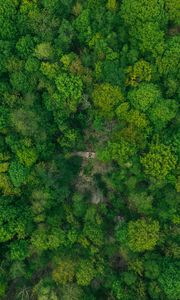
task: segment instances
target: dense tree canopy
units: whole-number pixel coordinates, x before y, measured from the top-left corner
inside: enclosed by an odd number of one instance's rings
[[[180,0],[0,0],[0,205],[0,299],[5,300],[146,300],[180,300],[179,265],[179,208],[180,174],[179,162],[180,148],[179,118],[180,74]]]

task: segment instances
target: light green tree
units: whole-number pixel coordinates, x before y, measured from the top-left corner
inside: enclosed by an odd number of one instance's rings
[[[0,173],[0,189],[3,193],[5,195],[11,195],[16,194],[16,192],[13,188],[13,186],[10,180],[8,175],[5,173]]]
[[[128,224],[128,236],[127,234],[128,240],[128,245],[130,249],[134,252],[141,252],[154,249],[158,241],[159,237],[159,233],[160,227],[158,221],[154,221],[142,219],[140,219],[136,221],[130,221]]]
[[[36,57],[41,60],[45,59],[46,60],[51,59],[53,56],[53,49],[50,43],[46,42],[43,42],[43,43],[37,45],[34,52],[35,57]]]
[[[18,161],[12,161],[10,165],[9,169],[8,173],[9,171],[10,178],[12,182],[15,187],[20,187],[21,185],[21,184],[25,183],[26,178],[27,174],[27,169]]]
[[[81,260],[78,267],[76,275],[77,283],[82,286],[86,286],[89,285],[92,280],[95,276],[96,273],[93,265],[92,261],[83,259],[85,260]]]
[[[159,101],[152,107],[152,108],[149,114],[149,117],[154,126],[155,129],[160,130],[164,128],[170,120],[171,121],[176,115],[178,107],[175,100],[171,99],[167,100],[168,99],[163,99]]]
[[[162,55],[164,51],[165,46],[164,39],[164,32],[161,30],[159,28],[157,24],[157,23],[150,22],[148,23],[143,24],[138,28],[137,33],[137,38],[139,48],[143,54],[152,53],[153,57],[157,57],[157,55]]]
[[[65,236],[64,231],[57,227],[52,226],[52,228],[48,230],[45,226],[41,225],[33,234],[31,238],[31,242],[33,247],[34,247],[37,252],[40,252],[44,250],[51,249],[57,249],[59,246],[64,244],[65,242]]]
[[[135,34],[136,32],[137,27],[138,27],[145,23],[150,22],[154,22],[161,25],[165,23],[166,21],[166,17],[164,9],[164,1],[162,0],[159,1],[155,0],[149,0],[151,1],[145,0],[124,0],[122,1],[121,10],[121,14],[123,18],[126,25],[130,26],[132,32],[134,30]]]
[[[120,103],[124,101],[124,98],[120,89],[118,86],[112,86],[112,85],[108,83],[104,83],[102,84],[96,85],[92,95],[93,100],[95,107],[97,107],[101,115],[106,118],[111,119],[113,118],[115,110]]]
[[[152,74],[152,68],[150,64],[144,60],[140,60],[133,65],[135,66],[132,66],[128,67],[127,72],[128,76],[126,84],[134,87],[138,86],[139,83],[143,81],[149,82],[151,80]]]
[[[46,279],[41,279],[33,288],[32,295],[37,297],[37,300],[58,300],[58,296],[57,296],[52,284],[52,282],[48,279],[50,278],[44,278]]]
[[[144,168],[144,171],[146,175],[147,176],[158,181],[160,181],[164,180],[169,173],[173,170],[174,170],[176,166],[177,160],[176,156],[171,152],[171,148],[170,147],[163,144],[154,144],[156,145],[151,145],[149,152],[142,156],[140,160]]]
[[[73,281],[75,274],[75,263],[71,258],[65,257],[61,259],[60,259],[57,263],[54,269],[53,268],[52,276],[53,280],[58,284],[62,284],[64,285]]]
[[[165,50],[162,56],[157,56],[157,65],[159,73],[167,78],[168,77],[173,78],[177,76],[179,72],[179,68],[176,67],[179,65],[179,61],[180,43],[180,37],[178,36],[174,36],[166,42],[166,45]]]
[[[165,0],[165,8],[167,12],[169,20],[173,22],[175,25],[179,25],[180,23],[180,2],[177,0]]]
[[[58,92],[54,95],[52,105],[53,107],[54,105],[53,109],[57,109],[61,110],[63,109],[66,114],[74,113],[77,109],[77,107],[81,100],[82,95],[82,91],[83,85],[81,80],[78,76],[70,75],[69,75],[65,73],[57,77],[57,79],[55,80]]]
[[[138,110],[145,112],[146,111],[156,102],[161,98],[161,93],[158,87],[155,85],[151,83],[141,83],[138,87],[138,88],[131,90],[128,94],[128,98],[133,107]]]

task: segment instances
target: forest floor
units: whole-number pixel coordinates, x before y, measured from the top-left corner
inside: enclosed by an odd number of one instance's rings
[[[81,167],[79,175],[76,182],[76,189],[81,193],[90,193],[91,195],[91,202],[95,204],[97,204],[104,201],[104,198],[102,193],[100,189],[97,185],[94,178],[95,175],[98,174],[102,175],[106,173],[110,170],[110,166],[99,161],[96,157],[96,152],[91,152],[86,151],[82,152],[74,152],[70,155],[79,156],[83,158]]]

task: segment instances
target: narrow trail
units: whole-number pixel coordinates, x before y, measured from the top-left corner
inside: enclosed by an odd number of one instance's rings
[[[94,175],[98,173],[100,174],[104,174],[110,169],[108,165],[103,163],[98,160],[95,152],[91,151],[77,151],[71,153],[71,156],[77,156],[82,157],[82,163],[80,172],[78,177],[76,181],[76,190],[83,194],[83,193],[88,192],[91,194],[91,203],[96,204],[97,204],[104,201],[102,192],[101,191],[97,185],[94,179]],[[90,163],[92,168],[89,174],[88,175],[85,171],[86,168]]]
[[[86,152],[80,151],[76,152],[72,152],[71,155],[73,156],[77,156],[88,159],[93,158],[97,157],[96,156],[96,153],[94,152],[88,152],[84,151]]]

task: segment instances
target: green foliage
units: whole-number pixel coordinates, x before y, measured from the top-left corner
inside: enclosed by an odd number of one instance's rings
[[[78,38],[81,43],[87,43],[87,42],[90,38],[92,34],[92,31],[90,23],[90,13],[89,9],[84,9],[76,19],[75,22],[74,26],[78,33]]]
[[[14,127],[16,130],[18,132],[25,136],[31,136],[35,134],[36,134],[38,127],[39,119],[35,112],[34,112],[30,110],[26,110],[21,108],[17,110],[16,110],[11,113],[11,122]]]
[[[8,171],[9,163],[7,162],[2,162],[4,163],[0,163],[0,173],[4,173],[4,172]]]
[[[37,158],[37,153],[35,148],[30,148],[25,147],[17,149],[16,154],[20,162],[21,163],[28,167],[30,167],[36,162]]]
[[[48,79],[52,79],[56,78],[56,77],[58,73],[58,64],[54,64],[47,62],[43,62],[41,63],[41,67],[40,69],[42,73],[46,76],[47,76]]]
[[[39,67],[39,63],[38,59],[35,58],[31,56],[29,56],[26,61],[25,66],[25,70],[29,73],[33,73],[37,71],[38,71]]]
[[[150,119],[153,124],[158,130],[164,128],[169,121],[173,119],[176,115],[177,111],[177,105],[175,100],[160,100],[158,103],[153,106],[149,116]]]
[[[6,283],[5,283],[2,281],[0,281],[0,297],[4,297],[6,292]]]
[[[53,55],[53,49],[50,43],[44,43],[46,42],[39,44],[38,44],[35,49],[34,54],[37,58],[41,60],[46,59],[44,60],[48,59],[51,59]]]
[[[11,81],[12,87],[16,90],[14,91],[21,92],[27,92],[29,88],[29,84],[27,74],[25,74],[22,72],[15,72],[11,74]]]
[[[175,168],[177,161],[176,157],[171,151],[170,147],[162,144],[154,144],[156,145],[151,145],[150,149],[151,150],[142,157],[141,158],[141,162],[144,168],[145,173],[148,177],[153,178],[160,181],[165,180],[166,176]]]
[[[130,91],[128,94],[128,98],[130,102],[135,108],[144,112],[148,110],[152,105],[153,104],[157,102],[161,97],[161,93],[157,86],[151,83],[149,84],[141,83],[138,88]]]
[[[112,11],[115,11],[117,7],[117,1],[115,0],[108,0],[106,6],[108,7],[106,8]]]
[[[75,284],[69,284],[65,285],[62,289],[62,300],[78,300],[83,299],[83,292],[81,288]]]
[[[11,260],[24,260],[28,255],[28,245],[26,241],[24,240],[18,240],[20,241],[16,241],[12,243],[11,242],[10,249],[10,256]]]
[[[148,278],[152,279],[156,279],[158,278],[160,274],[160,270],[158,264],[157,265],[156,261],[151,261],[153,260],[145,262],[145,276]]]
[[[6,108],[3,108],[1,105],[0,110],[0,115],[1,113],[0,118],[0,131],[7,127],[8,117],[8,112]]]
[[[165,0],[165,6],[168,16],[169,20],[173,22],[174,24],[179,25],[180,23],[180,5],[179,1],[175,0]]]
[[[136,27],[140,25],[140,26],[146,22],[155,22],[159,24],[164,23],[165,19],[165,14],[163,10],[163,6],[164,4],[163,0],[158,1],[156,0],[149,0],[151,1],[143,0],[124,0],[121,7],[121,14],[125,22],[128,26],[131,26],[131,30],[132,30],[134,25]]]
[[[173,37],[167,41],[166,48],[162,56],[161,57],[157,57],[157,64],[159,71],[160,74],[165,76],[166,77],[170,77],[172,78],[178,74],[179,70],[176,68],[179,63],[179,56],[180,42],[180,38],[179,36],[175,36]]]
[[[153,197],[145,192],[140,192],[142,193],[133,193],[129,195],[129,199],[128,199],[130,207],[135,210],[137,210],[138,213],[143,214],[148,214],[152,213],[152,205]]]
[[[14,191],[11,183],[7,175],[8,174],[0,173],[0,190],[3,191],[4,196],[5,195],[11,195],[15,194],[15,191]]]
[[[143,54],[148,52],[152,53],[155,58],[158,54],[161,55],[162,55],[164,51],[164,32],[159,30],[158,24],[154,23],[143,24],[137,31],[138,33],[137,37],[139,45],[139,47]]]
[[[113,118],[114,114],[114,111],[118,105],[119,104],[124,100],[124,98],[120,89],[118,86],[112,86],[108,83],[104,83],[106,84],[96,85],[92,95],[95,107],[97,107],[99,110],[100,114],[104,117],[109,119]]]
[[[150,282],[148,290],[149,295],[153,298],[151,299],[159,299],[161,294],[161,290],[158,284],[154,281],[153,281],[151,282]]]
[[[147,118],[145,114],[140,112],[137,110],[132,110],[128,112],[125,117],[125,120],[129,123],[134,127],[134,126],[140,129],[144,129],[148,127],[148,122]]]
[[[126,244],[127,240],[127,224],[124,222],[123,222],[119,224],[118,223],[115,234],[116,236],[117,241],[123,244]]]
[[[84,227],[83,234],[83,235],[87,237],[87,239],[91,241],[95,246],[99,247],[103,245],[103,233],[101,228],[99,228],[101,227],[90,223],[86,223]]]
[[[123,139],[122,139],[117,143],[108,143],[108,146],[99,153],[99,158],[105,161],[115,160],[120,166],[123,165],[124,165],[129,162],[131,162],[131,158],[135,153],[135,151],[136,149]]]
[[[59,29],[57,41],[57,45],[60,49],[59,53],[60,52],[61,54],[63,49],[63,51],[67,51],[69,50],[72,43],[72,41],[74,34],[74,29],[71,24],[71,22],[64,18]]]
[[[154,248],[158,241],[159,237],[159,223],[156,221],[147,221],[143,219],[140,219],[136,221],[130,221],[128,224],[128,245],[131,250],[135,252],[142,252],[147,250],[151,250]]]
[[[59,261],[58,262],[54,270],[53,269],[52,277],[57,284],[64,284],[62,285],[72,282],[75,274],[75,265],[73,261],[71,259],[67,258],[64,258]]]
[[[121,14],[123,18],[125,23],[129,28],[130,34],[137,40],[139,48],[143,53],[147,53],[151,52],[156,57],[157,53],[162,54],[164,49],[164,40],[163,38],[164,34],[162,30],[167,23],[167,19],[164,8],[164,0],[159,1],[155,0],[146,1],[142,0],[124,0],[121,7]]]
[[[5,242],[10,240],[15,236],[19,239],[24,239],[27,234],[27,223],[29,227],[30,225],[31,227],[31,214],[28,208],[24,207],[20,203],[16,203],[16,207],[12,202],[12,200],[9,200],[5,198],[1,198],[0,209],[0,243]]]
[[[75,194],[73,197],[73,212],[75,215],[75,216],[79,217],[83,217],[86,211],[87,207],[87,203],[85,199],[84,200],[81,194]]]
[[[125,289],[123,288],[122,283],[117,280],[113,282],[112,289],[114,294],[116,298],[116,299],[121,300],[128,300],[129,298],[127,293]]]
[[[4,40],[11,39],[13,39],[14,38],[16,34],[16,30],[13,23],[16,19],[16,9],[18,5],[18,1],[14,0],[13,1],[9,0],[8,0],[5,2],[4,2],[1,0],[0,5],[1,8],[0,13],[0,38]]]
[[[80,78],[76,76],[71,75],[67,75],[65,73],[57,77],[56,82],[57,90],[58,88],[58,93],[54,95],[54,101],[55,109],[60,109],[65,108],[63,109],[68,111],[66,112],[75,112],[77,109],[77,105],[80,103],[82,95],[82,82]]]
[[[172,300],[170,299],[174,300],[178,299],[180,291],[179,276],[179,267],[178,263],[172,264],[173,263],[168,263],[164,265],[163,269],[158,281],[159,281],[161,288],[162,286],[163,291],[167,298],[167,299]]]
[[[95,270],[93,265],[91,261],[86,260],[82,260],[79,265],[78,268],[76,276],[77,279],[77,283],[82,286],[86,286],[89,285],[92,280],[95,276]]]
[[[41,251],[49,249],[57,249],[59,246],[64,244],[65,242],[65,235],[62,229],[61,231],[59,228],[53,227],[52,228],[50,231],[45,228],[43,226],[34,231],[34,232],[31,239],[32,244],[36,251]]]
[[[126,284],[130,286],[136,282],[137,278],[136,274],[135,274],[132,272],[126,272],[122,275],[124,275],[124,280]]]
[[[128,70],[127,70],[129,77],[127,81],[127,85],[133,86],[134,87],[138,86],[139,83],[143,81],[147,81],[148,83],[151,79],[152,75],[152,69],[151,65],[147,62],[143,60],[139,60],[141,61],[136,62],[134,66],[128,67]]]
[[[108,299],[131,300],[136,299],[179,300],[179,227],[180,220],[178,208],[180,185],[179,161],[180,147],[178,99],[180,94],[179,83],[180,79],[179,66],[180,41],[179,32],[179,0],[174,0],[41,0],[0,0],[0,212],[0,299],[35,300],[85,300]]]
[[[30,35],[26,35],[19,39],[16,45],[16,48],[19,54],[22,58],[27,58],[32,52],[34,45],[33,41]]]
[[[48,279],[44,279],[46,280],[41,280],[34,286],[33,291],[33,295],[35,295],[36,296],[38,300],[58,300],[58,298],[55,291],[54,290],[51,283]]]
[[[12,161],[11,165],[10,163],[9,172],[10,178],[12,182],[15,187],[19,187],[25,182],[27,173],[27,169],[20,163],[17,161]]]

